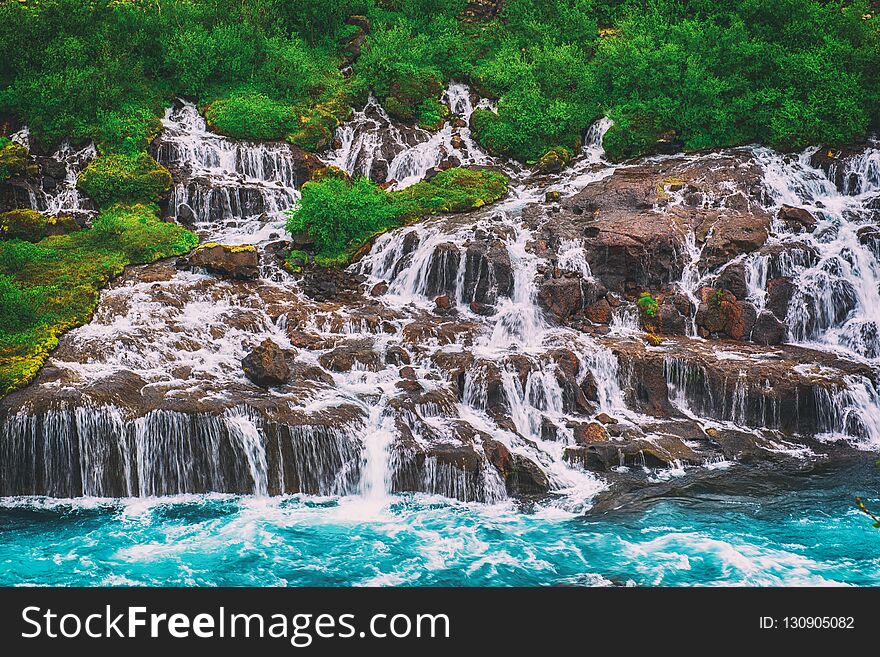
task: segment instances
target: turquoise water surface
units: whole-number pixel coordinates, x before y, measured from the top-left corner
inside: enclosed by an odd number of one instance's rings
[[[194,496],[144,500],[51,500],[43,498],[7,498],[0,501],[0,585],[306,585],[329,586],[402,585],[504,586],[577,585],[880,585],[880,532],[852,506],[852,481],[843,476],[839,482],[808,482],[798,487],[726,479],[722,490],[668,492],[663,499],[622,504],[627,511],[587,516],[552,501],[526,506],[512,502],[496,505],[467,504],[421,495],[395,497],[379,502],[354,498]]]

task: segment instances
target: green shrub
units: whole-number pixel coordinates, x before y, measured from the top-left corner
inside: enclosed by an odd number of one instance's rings
[[[302,199],[288,214],[287,230],[293,234],[306,232],[313,241],[318,264],[344,264],[355,250],[377,234],[399,225],[406,219],[432,214],[468,211],[499,199],[507,193],[507,179],[503,174],[493,171],[456,168],[440,172],[429,181],[423,181],[399,191],[387,192],[366,178],[347,179],[332,175],[306,183],[302,189]]]
[[[210,103],[205,109],[205,116],[212,129],[234,138],[247,139],[281,139],[296,129],[297,114],[291,105],[274,100],[264,94],[240,91]]]
[[[0,241],[0,395],[27,383],[35,374],[51,349],[55,348],[60,333],[89,321],[98,299],[98,290],[130,264],[151,262],[157,259],[186,253],[197,245],[197,236],[178,225],[157,218],[158,207],[154,205],[115,205],[102,211],[91,229],[46,238],[35,244],[13,239]]]
[[[17,209],[0,214],[0,238],[8,239],[15,238],[35,242],[40,240],[47,236],[64,234],[79,230],[79,225],[73,217],[63,215],[58,217],[41,213],[30,209]]]
[[[39,168],[29,159],[28,150],[23,146],[6,139],[4,144],[0,145],[0,182],[15,177],[30,176],[39,174]]]
[[[645,315],[650,318],[656,317],[658,310],[658,302],[649,292],[642,292],[637,301],[637,305]]]
[[[356,246],[377,233],[397,224],[403,213],[383,190],[367,179],[359,178],[349,181],[329,177],[322,180],[309,182],[303,186],[301,199],[289,214],[287,228],[289,232],[296,233],[306,231],[314,241],[316,252],[323,258],[331,259],[347,252],[352,246]]]
[[[120,154],[103,156],[95,159],[79,174],[77,183],[80,188],[101,206],[121,201],[130,202],[156,202],[170,190],[172,180],[170,172],[147,153],[142,152],[131,155]]]

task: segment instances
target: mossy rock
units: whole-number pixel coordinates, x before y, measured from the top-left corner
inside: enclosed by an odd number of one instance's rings
[[[35,244],[15,239],[0,241],[0,396],[31,381],[63,332],[88,322],[98,302],[99,290],[131,264],[152,262],[161,258],[185,254],[198,244],[197,236],[176,224],[158,219],[157,205],[114,205],[106,209],[94,220],[92,228],[44,238]]]
[[[78,175],[77,186],[100,205],[105,206],[118,202],[137,203],[150,203],[159,201],[170,190],[172,179],[170,172],[146,152],[132,155],[116,154],[103,156],[95,159]]]
[[[80,226],[74,217],[66,215],[52,216],[29,209],[17,209],[0,214],[0,238],[9,239],[20,239],[32,242],[36,242],[46,237],[62,235],[79,230]]]
[[[4,143],[0,143],[0,181],[16,178],[35,176],[39,174],[39,167],[29,159],[28,148],[4,138],[2,139]]]
[[[436,108],[432,111],[438,111],[433,103],[439,104],[439,98],[443,88],[441,81],[431,75],[426,77],[413,77],[392,84],[387,95],[383,99],[383,106],[388,114],[395,119],[406,122],[413,122],[419,120],[422,109],[428,107]]]
[[[437,99],[427,99],[418,107],[417,120],[419,126],[427,130],[432,131],[440,130],[449,118],[449,108]]]
[[[506,195],[508,179],[504,174],[490,169],[469,169],[456,167],[438,173],[429,180],[422,181],[404,189],[388,193],[392,199],[405,210],[405,216],[412,218],[432,214],[468,212],[498,200]]]
[[[537,162],[537,168],[540,173],[558,173],[570,162],[573,156],[572,151],[563,146],[557,146],[547,151]]]

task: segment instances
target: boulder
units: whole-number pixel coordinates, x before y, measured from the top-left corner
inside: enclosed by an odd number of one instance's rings
[[[482,442],[483,450],[487,460],[501,475],[508,493],[512,495],[518,494],[523,495],[546,493],[549,489],[549,480],[543,470],[529,458],[520,454],[512,453],[503,443],[485,436]]]
[[[730,292],[739,299],[745,299],[748,295],[748,287],[746,282],[745,265],[741,262],[737,262],[726,266],[719,275],[715,282],[715,286]]]
[[[751,339],[754,343],[765,345],[775,345],[783,342],[786,334],[786,326],[770,311],[764,310],[758,315],[752,332]]]
[[[789,304],[795,292],[795,286],[792,280],[787,277],[779,277],[768,280],[766,287],[767,297],[765,307],[777,317],[780,321],[785,321],[788,311]]]
[[[560,276],[548,278],[541,282],[538,292],[538,302],[546,310],[553,314],[558,321],[563,323],[582,310],[584,300],[580,277],[573,274],[566,273]]]
[[[713,336],[722,334],[736,340],[748,339],[750,335],[757,316],[756,309],[751,303],[739,300],[729,291],[718,288],[703,287],[698,291],[701,302],[696,314],[695,321],[703,337]]]
[[[817,221],[816,218],[806,209],[783,204],[779,211],[777,217],[786,227],[790,232],[799,233],[804,231],[809,232],[814,232]]]
[[[241,362],[242,368],[247,378],[257,385],[266,388],[282,385],[288,381],[291,371],[286,358],[286,351],[270,339],[266,339],[262,343],[243,358]]]
[[[256,279],[259,274],[259,257],[255,246],[251,245],[230,246],[213,243],[209,243],[196,248],[185,261],[191,267],[204,268],[211,272],[236,279]]]

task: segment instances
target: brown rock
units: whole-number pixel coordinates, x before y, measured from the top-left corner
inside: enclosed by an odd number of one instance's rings
[[[272,340],[266,339],[246,356],[241,361],[243,371],[248,378],[257,385],[265,388],[285,384],[290,376],[290,368],[287,363],[285,352]]]
[[[259,273],[259,258],[256,248],[252,245],[232,246],[210,243],[199,247],[188,257],[187,262],[189,266],[207,269],[209,271],[236,279],[255,279]]]

